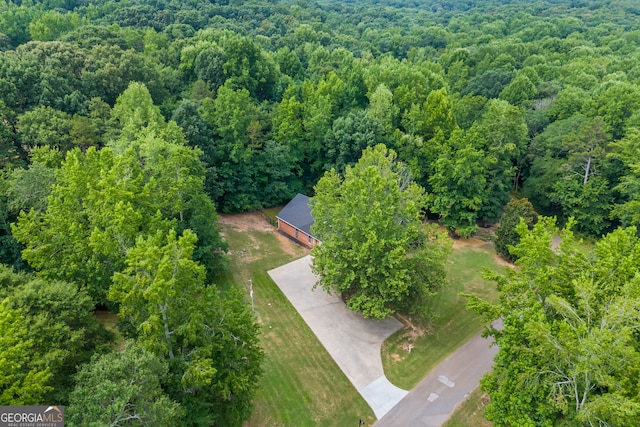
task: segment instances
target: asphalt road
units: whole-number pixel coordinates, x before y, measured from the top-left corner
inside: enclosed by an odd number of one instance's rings
[[[498,349],[492,345],[490,340],[482,338],[479,334],[459,348],[430,372],[414,389],[373,426],[378,427],[404,427],[408,426],[439,427],[448,420],[458,404],[477,386],[484,373],[490,370],[493,364],[493,359]]]

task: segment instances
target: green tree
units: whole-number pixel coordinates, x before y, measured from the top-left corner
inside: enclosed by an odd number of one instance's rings
[[[212,110],[207,104],[203,104],[203,118],[214,128],[216,132],[223,141],[225,145],[230,145],[234,147],[229,154],[232,156],[239,156],[242,152],[242,146],[247,144],[249,127],[251,123],[255,118],[257,114],[257,109],[247,89],[233,89],[232,84],[226,84],[218,89],[217,97],[213,101]]]
[[[197,56],[194,63],[194,70],[199,80],[206,82],[211,90],[215,91],[216,90],[225,83],[226,77],[223,67],[224,63],[223,53],[220,48],[215,48],[213,47],[202,50]]]
[[[624,198],[619,204],[615,206],[613,213],[626,226],[640,226],[640,130],[636,129],[631,129],[623,139],[611,144],[612,150],[611,156],[620,160],[626,168],[626,172],[621,178],[617,188],[622,194]]]
[[[453,110],[457,125],[463,129],[468,130],[482,114],[489,99],[481,96],[476,96],[468,94],[457,99],[453,106]]]
[[[575,177],[564,177],[555,183],[554,190],[549,199],[561,206],[565,217],[574,217],[577,221],[576,230],[592,236],[598,237],[611,228],[610,216],[614,207],[614,197],[611,191],[611,186],[607,179],[601,176],[595,176],[585,184]]]
[[[555,192],[554,187],[566,171],[563,165],[567,156],[567,149],[563,141],[569,137],[576,141],[580,139],[576,135],[579,131],[580,126],[585,122],[586,118],[582,115],[577,114],[567,119],[557,120],[549,124],[544,131],[534,137],[530,144],[527,154],[531,161],[530,168],[522,189],[523,195],[529,199],[540,212],[544,212],[546,215],[561,214],[556,204],[550,200],[549,195]]]
[[[40,213],[45,211],[48,203],[48,197],[55,182],[55,169],[49,167],[39,162],[33,162],[28,169],[15,169],[10,173],[6,188],[8,199],[8,207],[11,212],[17,215],[21,211],[29,212],[32,208]]]
[[[168,372],[167,365],[152,353],[129,341],[123,350],[94,357],[91,362],[85,365],[76,376],[76,385],[71,396],[71,400],[65,415],[70,426],[131,426],[152,425],[163,426],[180,424],[185,413],[178,403],[170,400],[161,388],[161,384]]]
[[[71,138],[69,134],[72,127],[71,115],[47,106],[45,107],[38,107],[19,116],[17,126],[19,130],[23,148],[29,152],[32,148],[40,146],[47,146],[56,148],[62,151],[70,150],[73,147]]]
[[[493,370],[480,382],[492,400],[484,413],[497,426],[526,425],[631,425],[640,417],[637,382],[628,380],[639,375],[640,358],[635,333],[640,317],[638,289],[638,267],[640,260],[640,244],[635,228],[619,229],[604,237],[591,252],[579,247],[569,228],[564,230],[560,247],[556,251],[550,247],[551,239],[557,232],[554,219],[543,217],[530,231],[524,221],[517,227],[522,239],[512,252],[519,258],[516,264],[519,268],[508,271],[505,275],[490,274],[498,282],[501,295],[498,304],[490,304],[470,296],[470,306],[491,320],[502,317],[504,326],[501,330],[490,328],[488,334],[494,336],[499,349]]]
[[[314,85],[311,81],[305,80],[302,85],[302,123],[305,137],[305,141],[301,147],[303,163],[307,165],[303,172],[305,181],[313,183],[316,182],[323,169],[324,158],[322,146],[324,141],[324,137],[331,128],[337,106],[331,96],[336,94],[325,82],[324,87],[324,92],[319,89],[320,84]]]
[[[304,133],[302,123],[302,105],[295,95],[284,98],[279,104],[275,112],[273,120],[275,130],[274,135],[276,141],[288,145],[297,150],[301,149],[299,146],[304,137]]]
[[[517,227],[522,220],[531,229],[537,220],[538,215],[535,211],[532,204],[525,198],[518,198],[512,197],[508,204],[506,205],[503,213],[500,219],[500,224],[496,230],[495,248],[497,253],[506,260],[514,262],[515,258],[509,249],[516,246],[520,241],[520,237],[516,230]]]
[[[453,114],[453,104],[448,95],[445,88],[430,92],[427,98],[422,105],[413,104],[411,108],[404,117],[404,127],[412,134],[419,135],[426,141],[435,137],[439,131],[447,139],[455,126],[455,122]]]
[[[567,152],[568,156],[566,168],[570,173],[579,175],[583,185],[586,185],[591,177],[597,173],[601,162],[605,156],[611,136],[607,126],[601,117],[586,120],[580,126],[578,134],[569,134],[563,141],[564,147]]]
[[[272,99],[277,74],[274,61],[250,38],[227,32],[225,32],[220,40],[224,53],[224,59],[223,70],[232,87],[236,89],[246,89],[256,98],[261,101]]]
[[[45,212],[32,211],[20,213],[17,223],[12,225],[13,234],[18,241],[24,244],[23,257],[43,278],[70,281],[87,288],[96,302],[105,303],[105,294],[111,282],[111,275],[122,268],[126,251],[135,241],[135,237],[140,233],[164,226],[151,201],[151,193],[145,184],[139,162],[133,152],[117,158],[107,149],[97,151],[91,147],[84,155],[77,149],[70,151],[57,174],[57,183],[53,188]]]
[[[103,145],[103,139],[100,134],[99,123],[91,118],[75,114],[72,118],[69,133],[72,144],[80,148],[84,151],[90,146],[94,146],[98,147]]]
[[[60,111],[70,114],[86,114],[87,98],[81,87],[82,76],[87,64],[87,54],[85,50],[69,43],[58,41],[43,42],[33,41],[16,48],[17,61],[15,71],[20,71],[23,75],[17,75],[9,72],[11,81],[15,83],[18,96],[24,98],[19,102],[24,110],[36,107],[43,107],[48,106]],[[33,87],[24,87],[32,84]]]
[[[120,139],[128,142],[132,142],[141,136],[152,132],[158,135],[166,126],[166,122],[159,109],[154,103],[150,93],[146,86],[142,83],[136,82],[132,82],[122,94],[118,97],[111,114],[112,118],[117,122],[121,131]]]
[[[122,320],[134,326],[139,343],[149,350],[171,360],[181,348],[175,344],[180,339],[179,334],[190,329],[181,322],[191,320],[184,315],[192,309],[193,302],[204,283],[204,268],[191,259],[197,237],[191,230],[185,230],[184,235],[178,238],[173,230],[166,238],[166,245],[161,241],[165,239],[161,233],[144,240],[139,237],[135,247],[129,250],[127,257],[128,268],[114,274],[113,285],[109,292],[109,297],[121,304],[119,314]]]
[[[481,96],[487,98],[497,98],[500,94],[509,84],[513,76],[512,72],[498,69],[492,69],[494,70],[489,70],[471,79],[467,85],[460,94],[465,95],[469,94]]]
[[[62,14],[57,11],[49,10],[41,15],[38,19],[33,20],[29,25],[29,32],[33,40],[46,41],[50,41],[58,39],[61,35],[70,32],[74,30],[84,23],[86,23],[86,19],[81,19],[77,13],[68,13]]]
[[[114,282],[109,294],[110,298],[120,303],[120,317],[130,332],[144,348],[156,354],[170,365],[166,388],[170,397],[180,402],[186,411],[187,418],[183,425],[203,426],[215,424],[239,426],[250,413],[252,396],[261,370],[262,352],[258,345],[258,326],[238,292],[233,291],[222,297],[214,286],[204,287],[205,269],[192,259],[197,237],[188,229],[179,238],[173,231],[168,234],[158,233],[146,239],[140,238],[127,255],[127,268],[113,276]]]
[[[576,133],[569,133],[562,138],[562,152],[566,153],[566,157],[561,164],[559,172],[560,177],[552,185],[553,191],[548,195],[549,199],[559,205],[565,218],[572,216],[577,219],[576,230],[595,236],[599,236],[610,228],[611,224],[610,218],[614,203],[614,197],[608,177],[605,173],[609,165],[606,154],[609,149],[608,145],[611,137],[602,117],[585,119],[580,124]]]
[[[18,142],[18,138],[17,119],[15,113],[6,105],[4,101],[0,99],[0,166],[5,167],[11,164],[20,162],[21,155],[23,154],[22,148]]]
[[[259,198],[263,206],[275,206],[287,202],[293,198],[296,194],[304,191],[302,180],[296,174],[294,169],[298,164],[298,160],[290,147],[284,144],[280,144],[274,141],[268,141],[255,157],[256,174],[252,178]]]
[[[470,237],[477,229],[477,223],[479,212],[488,195],[486,174],[489,167],[495,160],[487,156],[483,150],[477,147],[475,138],[471,138],[460,129],[456,129],[442,149],[433,166],[434,173],[428,178],[431,186],[431,191],[428,196],[429,210],[440,215],[440,219],[449,231],[463,237]]]
[[[20,311],[10,307],[10,300],[6,297],[0,304],[0,402],[4,405],[25,405],[41,403],[43,396],[52,389],[48,384],[51,374],[48,368],[39,369],[33,365],[33,354],[35,345],[29,337],[28,325],[24,323],[24,318]]]
[[[499,98],[504,100],[513,105],[522,105],[528,101],[534,99],[537,93],[536,87],[526,75],[518,75],[503,89],[499,96]]]
[[[223,212],[234,212],[263,207],[269,201],[263,188],[258,188],[257,183],[268,181],[269,177],[282,178],[272,182],[277,187],[288,184],[287,180],[292,174],[283,174],[282,169],[293,170],[297,164],[296,159],[286,155],[284,150],[276,149],[287,145],[295,146],[296,141],[290,141],[280,144],[271,144],[266,139],[265,130],[269,125],[267,115],[257,107],[246,89],[234,90],[230,84],[225,83],[219,90],[215,100],[205,99],[200,110],[204,119],[214,130],[217,136],[212,143],[212,171],[216,176],[216,180],[208,188],[209,194]],[[279,164],[270,160],[274,155],[279,156],[279,160],[286,163]],[[288,118],[283,118],[284,122],[282,130],[287,126]],[[297,147],[291,147],[291,151],[295,151]],[[269,169],[273,166],[278,170]],[[278,204],[284,200],[278,200]]]
[[[190,146],[199,148],[204,152],[203,161],[207,167],[211,164],[213,155],[213,131],[200,115],[199,111],[200,103],[192,100],[187,99],[179,103],[172,115],[171,120],[180,126],[184,133],[186,140]]]
[[[48,200],[46,211],[22,213],[13,228],[14,237],[25,245],[22,257],[45,278],[73,281],[82,287],[87,287],[96,302],[105,303],[105,294],[111,283],[111,275],[123,268],[126,253],[135,243],[136,237],[176,228],[178,232],[191,227],[202,235],[197,254],[212,274],[224,265],[222,253],[227,249],[216,226],[217,216],[213,204],[204,193],[204,171],[197,151],[183,145],[171,144],[159,138],[150,136],[134,142],[122,155],[115,155],[109,147],[98,151],[92,147],[83,154],[77,149],[70,151],[57,174],[57,181]]]
[[[164,85],[168,84],[174,86],[174,91],[181,87],[178,81],[165,83],[161,81],[160,67],[135,49],[121,46],[117,40],[112,44],[106,44],[102,42],[91,45],[86,57],[85,69],[79,78],[83,89],[89,99],[98,97],[110,105],[114,105],[117,99],[129,86],[133,81],[145,84],[153,95],[156,102],[161,103],[167,95]],[[84,41],[93,39],[84,37]],[[135,45],[135,39],[129,43]]]
[[[28,30],[30,22],[34,20],[43,13],[41,9],[24,5],[18,7],[11,3],[8,7],[0,12],[0,32],[6,34],[10,39],[13,45],[17,46],[30,40],[30,35]]]
[[[363,110],[357,110],[351,112],[347,115],[334,120],[332,127],[326,134],[324,144],[326,162],[324,166],[326,170],[333,168],[340,173],[344,173],[346,166],[351,166],[356,163],[362,154],[362,150],[381,142],[384,132],[381,125],[377,121],[373,119]]]
[[[550,110],[550,115],[560,120],[569,118],[576,113],[580,112],[585,104],[590,99],[587,92],[580,88],[573,86],[567,86],[558,93]]]
[[[613,138],[618,139],[624,136],[626,123],[631,116],[640,106],[640,90],[637,85],[625,82],[610,81],[605,83],[595,91],[593,98],[592,110],[589,115],[601,117],[611,131]]]
[[[434,293],[444,280],[444,263],[447,251],[438,234],[432,229],[424,229],[421,220],[426,201],[424,190],[412,181],[405,166],[395,161],[396,154],[381,144],[366,149],[356,165],[346,169],[344,179],[334,170],[327,172],[315,187],[316,193],[311,202],[314,219],[313,231],[323,243],[313,249],[313,271],[320,276],[319,285],[328,291],[340,293],[350,309],[364,313],[365,317],[384,318],[401,309],[418,310],[426,298]]]
[[[479,214],[480,218],[489,221],[495,221],[500,217],[502,207],[508,202],[510,193],[515,189],[528,140],[528,132],[521,109],[517,108],[502,100],[490,100],[486,106],[486,110],[481,119],[473,125],[467,135],[476,140],[475,144],[483,149],[488,159],[488,166],[485,172],[487,191],[487,197],[483,199]]]
[[[4,266],[0,266],[4,278],[0,280],[1,292],[8,296],[10,309],[19,310],[23,317],[23,323],[28,332],[27,338],[34,346],[28,353],[31,366],[42,372],[49,371],[49,377],[41,401],[54,401],[66,404],[73,385],[73,376],[80,365],[88,361],[95,352],[101,352],[111,339],[111,334],[106,331],[94,316],[95,305],[85,290],[79,290],[75,284],[58,281],[48,281],[28,275],[20,275],[14,274]]]
[[[371,95],[369,99],[369,107],[367,111],[370,116],[381,124],[387,135],[391,135],[395,128],[399,113],[399,108],[393,104],[393,93],[384,84],[380,84]]]

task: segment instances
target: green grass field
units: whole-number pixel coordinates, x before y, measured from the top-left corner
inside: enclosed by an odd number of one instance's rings
[[[249,278],[253,281],[255,311],[263,331],[262,345],[266,354],[263,377],[255,399],[255,409],[247,426],[357,426],[360,418],[369,425],[376,421],[373,412],[338,367],[294,308],[267,274],[269,270],[305,255],[309,252],[286,241],[286,252],[281,242],[273,232],[257,231],[240,231],[230,225],[223,225],[223,231],[230,246],[229,271],[219,279],[219,284],[225,287],[234,284],[246,289],[248,296]]]
[[[246,290],[248,300],[249,280],[253,281],[255,311],[263,330],[262,345],[266,354],[265,371],[259,388],[256,392],[255,409],[247,426],[339,426],[358,425],[358,420],[363,419],[368,426],[376,422],[373,413],[274,282],[269,278],[267,271],[308,254],[308,250],[279,239],[273,231],[245,229],[223,220],[222,228],[230,247],[228,271],[219,277],[217,284],[222,287],[237,286]],[[405,328],[389,338],[383,347],[382,354],[386,374],[393,383],[405,389],[411,389],[436,365],[459,346],[483,328],[484,324],[480,318],[465,309],[465,300],[459,296],[458,292],[470,292],[492,300],[498,297],[494,284],[481,278],[483,268],[504,269],[496,261],[492,244],[475,240],[473,244],[457,244],[447,264],[448,284],[429,303],[432,315],[429,320],[408,319],[416,329]],[[486,425],[481,410],[467,407],[476,404],[472,395],[460,407],[452,419],[453,425]],[[482,400],[478,398],[478,405],[482,405]]]
[[[410,390],[434,367],[453,351],[485,327],[482,319],[465,308],[466,300],[458,295],[461,292],[473,293],[490,300],[495,300],[498,295],[494,283],[482,279],[481,274],[485,267],[498,270],[504,269],[496,261],[492,243],[480,243],[473,245],[457,245],[448,260],[447,269],[448,284],[428,303],[431,315],[430,320],[410,319],[414,328],[404,328],[393,335],[385,342],[382,351],[382,356],[385,372],[390,381],[399,387]]]
[[[452,416],[442,427],[491,427],[492,423],[486,420],[483,414],[484,408],[488,403],[488,396],[484,393],[478,387],[461,403]]]

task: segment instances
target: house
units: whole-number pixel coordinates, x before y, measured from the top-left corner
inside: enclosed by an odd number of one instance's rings
[[[310,229],[314,222],[309,204],[310,198],[301,194],[297,194],[276,216],[278,224],[278,230],[282,233],[288,236],[305,247],[311,248],[321,242],[313,236]]]

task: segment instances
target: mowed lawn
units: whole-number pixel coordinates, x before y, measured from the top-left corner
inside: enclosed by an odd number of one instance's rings
[[[269,270],[306,255],[308,251],[278,236],[263,218],[259,218],[263,223],[255,229],[247,228],[240,216],[225,216],[221,222],[222,228],[230,247],[229,260],[229,271],[218,280],[218,285],[225,287],[235,285],[245,289],[249,300],[249,279],[253,282],[255,312],[264,332],[261,342],[265,353],[264,374],[256,394],[254,411],[247,426],[357,426],[361,418],[368,426],[376,421],[373,412],[342,372],[294,308],[267,274]],[[243,214],[252,220],[254,226],[256,214]]]
[[[479,387],[473,391],[457,409],[450,419],[445,423],[443,427],[467,427],[471,426],[476,427],[491,427],[493,424],[484,418],[484,408],[489,402],[489,398],[487,394],[481,391]]]
[[[466,300],[458,295],[461,292],[472,293],[491,300],[496,300],[498,296],[495,283],[482,279],[482,272],[485,267],[503,272],[504,267],[498,264],[492,244],[475,239],[456,242],[447,264],[447,276],[448,282],[429,303],[430,319],[404,319],[406,324],[411,324],[390,337],[383,346],[382,355],[385,372],[390,381],[399,387],[410,390],[433,368],[457,348],[483,329],[484,324],[481,318],[465,308]]]

